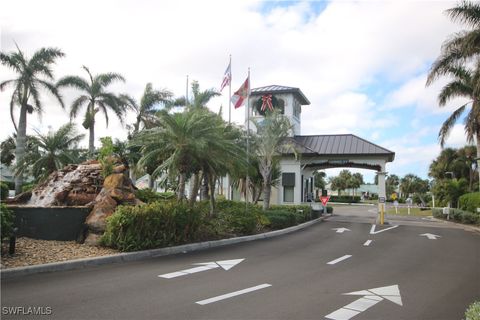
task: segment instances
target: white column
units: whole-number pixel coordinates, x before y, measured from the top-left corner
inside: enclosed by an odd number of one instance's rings
[[[385,214],[386,208],[386,204],[384,203],[380,203],[380,198],[384,198],[386,202],[386,188],[385,179],[387,172],[385,172],[385,166],[386,165],[382,164],[381,169],[382,170],[377,172],[378,182],[378,198],[379,196],[378,210],[377,223],[381,222],[380,221],[380,215],[382,207],[383,205],[384,212]],[[385,224],[386,223],[386,219],[384,219]]]

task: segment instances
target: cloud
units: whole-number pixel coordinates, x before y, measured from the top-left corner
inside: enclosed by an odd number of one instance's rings
[[[41,47],[52,46],[61,48],[68,55],[55,65],[55,75],[59,77],[69,74],[83,75],[80,66],[87,65],[95,73],[114,71],[124,75],[128,83],[111,86],[117,92],[127,92],[138,99],[146,83],[151,81],[155,87],[168,87],[177,97],[185,94],[186,76],[199,81],[202,88],[218,88],[230,54],[232,55],[233,92],[243,83],[250,66],[252,87],[274,84],[300,87],[313,104],[302,109],[303,134],[338,133],[354,133],[367,138],[386,141],[391,138],[390,128],[398,128],[394,111],[413,106],[428,115],[443,111],[434,105],[438,87],[424,88],[424,77],[428,66],[438,55],[441,43],[460,27],[449,21],[442,11],[454,5],[456,1],[328,1],[319,12],[317,2],[282,3],[265,8],[259,1],[150,1],[144,0],[67,2],[59,0],[29,1],[3,1],[0,16],[0,49],[7,52],[15,49],[13,39],[28,55]],[[63,112],[49,96],[44,97],[47,113],[41,125],[35,117],[29,117],[29,128],[57,128],[68,121],[68,112]],[[96,136],[110,135],[124,139],[126,132],[112,114],[109,129],[105,127],[101,118],[97,121]],[[211,100],[209,107],[217,112],[223,104],[224,118],[228,117],[228,90],[224,90],[223,96]],[[5,137],[14,130],[7,115],[0,119],[0,139]],[[232,120],[243,124],[245,111],[243,107],[232,111]],[[0,93],[0,106],[7,106],[11,89]],[[0,81],[12,77],[12,72],[0,66]],[[409,161],[402,159],[414,154],[399,152],[395,162]],[[398,146],[399,150],[408,150],[406,139]],[[65,93],[68,103],[76,92]],[[81,130],[81,117],[76,121]],[[407,130],[399,135],[407,136]]]

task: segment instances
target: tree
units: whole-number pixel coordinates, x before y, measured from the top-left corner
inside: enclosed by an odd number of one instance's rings
[[[429,190],[430,185],[428,180],[424,180],[417,176],[413,174],[406,174],[400,181],[400,189],[403,194],[408,195],[413,194],[411,195],[417,194],[420,198],[424,205],[424,196]]]
[[[473,142],[476,138],[477,146],[477,158],[480,158],[480,107],[479,103],[480,87],[480,4],[463,1],[457,7],[447,10],[447,14],[454,20],[466,24],[472,30],[466,30],[457,34],[443,44],[441,53],[432,66],[427,79],[427,86],[431,85],[434,81],[441,77],[449,77],[453,80],[442,88],[438,98],[440,106],[444,106],[451,99],[457,97],[467,97],[470,101],[456,109],[451,115],[443,124],[439,133],[439,138],[442,148],[448,135],[456,122],[465,111],[468,105],[470,105],[470,110],[464,120],[465,126],[465,130],[468,142]],[[472,68],[466,66],[473,64]],[[473,58],[473,62],[468,60]],[[479,159],[477,163],[480,164]]]
[[[351,177],[349,183],[349,188],[352,188],[353,190],[353,196],[355,196],[355,190],[359,188],[363,183],[364,185],[363,175],[360,173],[354,173]]]
[[[161,111],[157,114],[159,118],[158,126],[139,132],[132,141],[132,145],[141,146],[142,156],[138,163],[139,167],[155,166],[153,173],[154,178],[165,172],[178,174],[179,180],[177,194],[177,199],[183,202],[185,195],[185,185],[187,176],[196,172],[203,166],[213,170],[225,163],[229,159],[237,159],[241,150],[234,139],[225,134],[225,124],[219,116],[206,109],[192,109],[183,112],[170,114],[166,111]]]
[[[276,111],[271,113],[268,113],[262,122],[256,124],[257,130],[257,135],[253,137],[253,142],[252,146],[258,158],[259,169],[263,179],[263,209],[264,211],[268,209],[270,205],[270,200],[272,181],[272,176],[273,170],[277,164],[282,153],[286,151],[292,151],[296,154],[293,148],[286,140],[292,127],[288,119]]]
[[[400,179],[397,175],[393,174],[390,174],[386,179],[386,192],[388,196],[394,193],[397,189],[400,183]]]
[[[339,175],[335,177],[330,178],[331,188],[333,190],[338,190],[340,196],[341,192],[349,188],[351,184],[352,175],[350,171],[346,169],[345,169],[341,171],[340,171]]]
[[[76,118],[80,109],[83,105],[87,105],[84,117],[84,120],[82,124],[84,128],[89,130],[89,151],[91,157],[94,153],[95,133],[95,116],[100,111],[105,115],[107,128],[109,119],[108,114],[109,110],[113,111],[122,123],[128,105],[126,100],[105,89],[115,81],[120,81],[124,82],[125,80],[119,73],[106,73],[93,76],[88,68],[84,66],[82,67],[87,73],[89,78],[86,80],[78,76],[67,76],[61,79],[57,83],[57,87],[71,87],[77,89],[83,93],[74,100],[70,108],[70,119]]]
[[[30,171],[33,176],[38,180],[43,180],[53,172],[62,168],[66,165],[79,162],[79,152],[77,149],[78,144],[85,136],[77,133],[74,124],[69,123],[59,128],[57,131],[42,135],[38,130],[33,138],[32,142],[35,147],[36,152],[31,152],[26,155],[21,162],[18,163],[15,168],[16,172],[20,174],[26,171]]]
[[[52,68],[58,58],[63,57],[64,53],[58,49],[54,48],[42,48],[35,52],[29,60],[17,46],[17,52],[6,53],[0,52],[0,63],[8,68],[12,69],[16,73],[18,77],[14,79],[6,80],[0,83],[0,90],[3,91],[9,85],[15,87],[10,100],[10,113],[13,124],[17,133],[16,143],[15,156],[17,162],[22,162],[25,156],[25,152],[27,121],[27,115],[36,112],[40,117],[44,111],[43,105],[40,99],[40,89],[44,89],[52,94],[58,101],[63,109],[64,105],[62,99],[57,89],[52,82],[54,79]],[[21,193],[23,182],[23,175],[15,175],[15,190],[17,194]],[[18,127],[15,121],[13,112],[16,105],[20,107],[20,113],[18,123]]]
[[[315,188],[322,189],[322,190],[325,189],[327,183],[326,180],[326,173],[323,171],[315,171],[314,176],[314,180]]]

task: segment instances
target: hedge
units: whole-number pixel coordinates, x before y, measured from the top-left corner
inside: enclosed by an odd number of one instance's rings
[[[342,196],[330,196],[329,202],[333,202],[350,203],[359,203],[361,199],[360,196],[348,196],[344,195]]]
[[[480,301],[475,301],[477,302],[472,303],[467,309],[465,313],[465,320],[480,320]]]
[[[175,198],[175,193],[173,192],[167,192],[159,193],[147,188],[145,189],[136,190],[135,193],[136,197],[140,200],[146,203],[152,203],[158,201],[170,200]]]
[[[450,215],[449,213],[450,219],[451,219],[457,222],[463,223],[466,224],[480,224],[480,214],[462,210],[458,209],[450,208]],[[447,217],[448,216],[443,214],[443,209],[434,209],[433,208],[432,213],[435,218],[443,219],[446,219]]]
[[[185,243],[193,241],[202,221],[202,215],[197,208],[193,208],[181,203],[167,202],[156,202],[139,206],[119,206],[114,214],[107,219],[107,223],[106,230],[101,240],[102,244],[108,246],[124,251],[129,251],[142,250],[167,246]]]
[[[480,208],[480,192],[474,192],[476,193],[471,193],[465,194],[459,197],[459,205],[460,209],[476,213],[477,212],[477,208]]]

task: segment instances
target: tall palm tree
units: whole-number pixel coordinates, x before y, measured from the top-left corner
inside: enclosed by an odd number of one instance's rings
[[[155,123],[156,119],[155,115],[158,111],[157,107],[160,105],[169,105],[172,101],[173,93],[166,89],[162,89],[158,90],[153,88],[151,83],[147,83],[142,96],[139,103],[133,98],[126,95],[122,95],[122,96],[132,108],[137,112],[136,116],[136,120],[133,126],[133,132],[134,134],[140,131],[142,124],[144,128],[150,128]]]
[[[86,104],[87,106],[82,125],[84,128],[89,130],[89,152],[91,156],[94,152],[95,132],[95,116],[100,111],[105,115],[107,128],[109,123],[108,111],[111,109],[122,123],[128,105],[125,100],[111,92],[105,89],[112,83],[116,81],[125,81],[122,75],[115,73],[104,73],[93,76],[88,68],[84,66],[82,68],[88,73],[88,79],[86,80],[78,76],[67,76],[61,79],[57,83],[57,87],[71,87],[79,90],[83,93],[73,101],[70,110],[70,118],[72,119],[76,117],[81,107]]]
[[[27,154],[22,161],[16,167],[16,171],[20,173],[28,170],[36,179],[41,180],[47,177],[53,172],[62,168],[68,164],[79,162],[79,153],[76,148],[79,142],[84,138],[85,134],[77,134],[74,123],[69,123],[59,128],[57,131],[42,135],[38,130],[32,141],[37,151]]]
[[[293,146],[289,145],[286,141],[292,126],[287,118],[277,112],[267,114],[267,115],[261,124],[257,124],[258,131],[258,135],[254,138],[253,147],[258,158],[260,172],[263,179],[263,210],[267,210],[270,205],[270,200],[272,181],[272,173],[277,163],[282,152],[290,150],[293,150]]]
[[[10,102],[10,113],[13,124],[17,133],[15,157],[17,162],[21,162],[25,155],[26,132],[27,126],[27,115],[36,112],[40,117],[43,112],[43,106],[40,99],[40,89],[45,89],[55,97],[63,108],[64,106],[62,99],[56,87],[52,82],[54,79],[52,68],[58,58],[63,57],[64,53],[60,50],[56,48],[42,48],[35,52],[31,58],[26,57],[22,51],[17,47],[17,52],[6,53],[0,52],[0,63],[8,68],[12,69],[18,76],[17,78],[6,80],[0,83],[0,90],[2,91],[8,86],[13,86],[14,90]],[[15,175],[15,190],[17,194],[21,193],[23,182],[23,175]],[[16,105],[20,107],[20,112],[18,124],[15,122],[13,112]]]
[[[456,109],[444,122],[439,132],[439,140],[442,147],[444,146],[446,139],[454,125],[460,117],[467,109],[470,105],[470,109],[464,119],[465,130],[467,141],[471,143],[476,140],[477,150],[477,158],[480,158],[480,90],[480,58],[476,62],[475,69],[469,69],[459,64],[442,66],[439,72],[434,72],[430,73],[426,84],[429,85],[440,75],[449,75],[453,79],[443,87],[438,96],[438,102],[441,107],[446,105],[449,100],[458,97],[464,97],[469,99],[468,103],[464,104]]]

